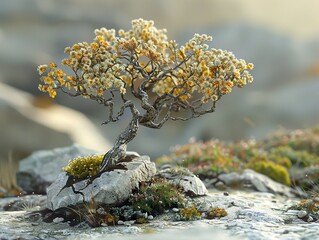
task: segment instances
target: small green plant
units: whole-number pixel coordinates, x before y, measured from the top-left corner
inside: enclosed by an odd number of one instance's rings
[[[64,171],[68,173],[72,176],[77,179],[80,179],[94,176],[99,172],[100,164],[101,164],[103,159],[103,155],[91,155],[93,156],[82,157],[76,158],[70,161],[69,162],[67,166],[63,168],[63,172]]]
[[[207,218],[210,219],[219,218],[224,217],[228,215],[227,211],[223,208],[215,207],[217,208],[213,208],[207,212]]]
[[[200,219],[201,215],[197,208],[194,206],[191,207],[181,208],[179,213],[180,215],[181,220],[190,221]]]
[[[152,183],[141,186],[138,192],[132,195],[130,201],[134,210],[140,210],[147,213],[155,215],[162,213],[167,209],[178,207],[183,207],[185,200],[184,195],[173,185],[161,179]]]

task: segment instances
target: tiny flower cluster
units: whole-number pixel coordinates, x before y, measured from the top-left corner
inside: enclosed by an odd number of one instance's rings
[[[253,65],[235,57],[232,53],[223,50],[211,48],[204,42],[213,41],[211,36],[195,34],[184,46],[178,47],[175,41],[168,41],[165,29],[158,29],[154,26],[154,22],[141,19],[132,20],[132,27],[129,31],[119,30],[117,35],[116,30],[103,28],[95,30],[95,39],[90,43],[84,42],[75,44],[71,47],[66,47],[65,52],[69,54],[68,58],[62,60],[62,64],[71,68],[75,75],[67,76],[61,69],[57,69],[55,64],[41,65],[38,68],[42,83],[38,88],[44,92],[48,92],[51,97],[55,97],[57,89],[61,88],[74,91],[86,98],[103,97],[107,90],[117,91],[124,95],[128,89],[137,95],[134,91],[142,86],[150,95],[151,91],[159,96],[166,95],[178,101],[188,101],[199,94],[203,103],[210,101],[215,102],[223,95],[231,92],[234,86],[241,87],[254,80],[248,71],[253,69]]]
[[[185,45],[176,50],[177,45],[175,43],[171,43],[174,47],[171,53],[171,61],[183,64],[173,71],[171,75],[162,81],[158,82],[153,91],[160,95],[167,93],[170,93],[184,101],[192,97],[193,93],[196,92],[202,94],[202,101],[206,102],[211,99],[214,103],[223,95],[231,92],[233,87],[236,86],[240,88],[253,81],[253,78],[249,72],[254,67],[252,63],[247,64],[245,60],[236,58],[233,53],[219,49],[210,48],[204,42],[213,40],[211,36],[195,34],[193,38],[188,41]]]

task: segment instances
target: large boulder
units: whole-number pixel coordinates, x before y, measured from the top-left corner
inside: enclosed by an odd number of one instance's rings
[[[61,172],[63,167],[67,165],[69,161],[77,157],[97,154],[97,151],[85,148],[78,144],[73,145],[68,147],[62,148],[58,148],[51,150],[45,150],[37,151],[21,161],[17,173],[17,182],[20,187],[27,193],[46,194],[46,188],[53,183]]]
[[[123,169],[114,169],[113,171],[105,172],[91,182],[88,179],[76,182],[69,186],[70,176],[66,173],[61,173],[56,180],[47,190],[47,207],[52,210],[56,210],[63,207],[73,206],[79,204],[88,203],[93,199],[97,204],[118,205],[126,201],[130,196],[133,190],[139,188],[139,183],[150,180],[155,175],[156,171],[155,163],[151,162],[148,156],[136,156],[130,161],[121,163]]]

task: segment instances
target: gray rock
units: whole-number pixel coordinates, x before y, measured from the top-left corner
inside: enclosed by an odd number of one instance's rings
[[[308,213],[306,212],[308,211],[300,210],[297,215],[299,217],[297,218],[302,218],[306,217]]]
[[[124,221],[120,220],[116,223],[119,225],[124,225]]]
[[[235,172],[227,174],[220,174],[217,178],[221,181],[226,185],[231,187],[242,188],[251,188],[260,192],[267,192],[286,196],[291,197],[295,196],[295,195],[290,188],[273,180],[266,176],[262,174],[256,172],[250,169],[245,169],[242,174],[236,173]]]
[[[312,222],[314,220],[312,216],[309,216],[307,220],[307,222]]]
[[[179,187],[183,189],[184,192],[188,195],[192,197],[199,196],[203,196],[207,194],[208,192],[204,184],[199,178],[194,175],[195,176],[182,176],[178,178],[173,179],[169,179],[168,182],[172,183],[174,185]]]
[[[173,208],[172,211],[177,213],[177,212],[181,211],[177,208]]]
[[[92,198],[99,204],[118,205],[122,203],[128,199],[133,190],[138,188],[140,182],[149,180],[156,174],[156,168],[154,163],[150,161],[149,156],[141,156],[133,159],[129,162],[122,162],[123,166],[128,170],[118,169],[109,172],[105,172],[95,179],[88,185],[88,180],[84,180],[74,183],[72,187],[66,186],[69,176],[65,173],[61,173],[56,180],[47,190],[47,205],[49,209],[54,210],[63,207],[79,204],[85,202],[90,202]],[[72,188],[77,191],[82,193],[75,193]]]
[[[64,221],[64,218],[58,217],[52,220],[54,221],[52,222],[56,223],[60,223]]]
[[[170,183],[182,189],[188,195],[192,197],[199,196],[203,196],[207,194],[208,192],[203,182],[191,172],[187,169],[183,170],[184,172],[183,174],[179,174],[174,171],[174,169],[164,169],[157,174],[162,177],[163,177]]]
[[[73,145],[68,147],[62,148],[58,148],[51,150],[47,150],[37,151],[32,154],[28,157],[20,162],[19,168],[17,174],[17,181],[19,185],[22,189],[28,193],[46,194],[46,188],[55,181],[58,175],[62,172],[62,168],[66,166],[71,159],[81,156],[85,156],[97,154],[97,150],[91,150],[83,147],[78,144]]]

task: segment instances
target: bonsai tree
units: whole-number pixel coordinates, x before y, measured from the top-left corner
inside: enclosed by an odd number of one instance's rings
[[[48,93],[53,99],[59,90],[71,96],[80,96],[97,102],[107,107],[108,117],[103,124],[118,121],[127,108],[131,113],[132,117],[130,122],[126,128],[117,138],[112,149],[105,154],[100,168],[100,172],[106,171],[126,155],[127,144],[136,136],[139,124],[150,128],[160,128],[169,120],[188,120],[214,111],[218,100],[224,95],[230,93],[235,86],[240,88],[254,80],[248,71],[253,69],[253,65],[235,57],[232,52],[211,48],[205,43],[212,40],[211,36],[195,34],[185,45],[180,46],[174,41],[168,40],[165,29],[157,29],[152,21],[138,19],[132,21],[132,27],[129,31],[119,30],[117,35],[115,30],[102,28],[95,31],[95,38],[91,43],[83,42],[64,49],[69,56],[62,60],[62,64],[70,69],[72,74],[67,74],[54,63],[39,66],[38,71],[41,76],[40,90]]]

